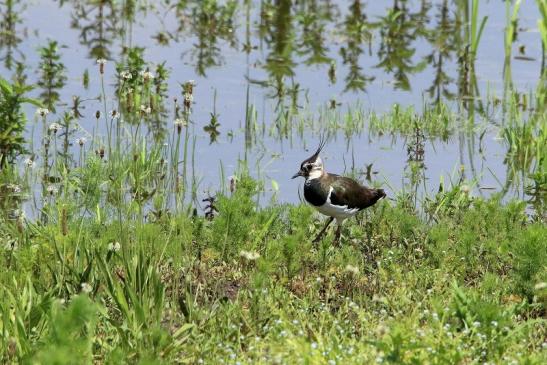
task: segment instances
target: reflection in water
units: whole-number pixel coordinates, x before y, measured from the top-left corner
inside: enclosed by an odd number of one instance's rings
[[[424,70],[427,64],[425,60],[415,63],[413,60],[416,50],[413,44],[417,37],[424,37],[427,33],[425,27],[427,19],[428,3],[422,0],[422,6],[419,12],[413,13],[408,10],[406,1],[400,1],[395,0],[392,8],[388,10],[386,16],[381,17],[377,25],[380,29],[380,46],[378,53],[379,63],[375,66],[383,69],[387,74],[393,74],[395,81],[395,88],[406,90],[410,90],[409,74],[413,74]]]
[[[264,1],[261,5],[261,21],[259,29],[259,33],[261,40],[269,46],[269,51],[267,55],[263,66],[269,75],[271,85],[274,87],[275,91],[274,97],[281,101],[286,94],[286,90],[284,82],[285,77],[294,77],[293,69],[296,65],[294,59],[295,43],[295,32],[291,10],[292,0],[277,0],[275,1]]]
[[[21,4],[19,1],[7,0],[0,3],[0,51],[5,50],[4,54],[0,53],[0,58],[4,63],[5,67],[9,70],[11,70],[14,64],[24,62],[24,56],[17,48],[22,40],[21,36],[22,32],[16,28],[21,24],[22,20],[20,15],[26,6]],[[21,59],[16,59],[14,53]]]
[[[365,75],[360,64],[360,57],[363,52],[362,45],[367,41],[370,53],[372,34],[366,19],[366,15],[362,9],[361,0],[355,0],[350,7],[349,12],[344,22],[344,29],[347,41],[345,45],[340,48],[340,54],[344,63],[349,68],[347,76],[345,77],[346,85],[345,90],[360,90],[364,91],[367,83],[373,81],[374,77]]]
[[[454,19],[450,19],[450,10],[448,6],[448,0],[444,0],[438,7],[438,14],[436,15],[437,23],[433,30],[428,33],[427,38],[432,46],[432,52],[426,58],[427,62],[431,64],[434,68],[435,76],[432,85],[427,90],[430,96],[437,105],[444,99],[453,99],[454,93],[449,90],[449,86],[453,83],[453,78],[448,74],[446,64],[451,60],[454,53],[457,49],[457,24]]]
[[[82,102],[88,100],[92,111],[101,110],[96,129],[107,128],[108,139],[117,135],[118,119],[135,130],[144,124],[154,146],[165,140],[167,123],[176,122],[184,164],[189,166],[197,130],[208,144],[224,138],[238,141],[238,122],[244,122],[244,158],[254,155],[252,148],[263,148],[257,136],[274,135],[283,139],[291,136],[295,129],[301,137],[310,131],[327,130],[333,135],[342,129],[348,141],[366,128],[408,138],[407,161],[405,168],[405,181],[414,191],[425,182],[424,143],[440,136],[445,147],[453,135],[459,136],[461,176],[479,180],[486,168],[473,165],[490,152],[483,149],[500,147],[496,142],[486,142],[483,147],[475,142],[489,140],[514,116],[509,109],[500,117],[491,100],[484,103],[478,91],[485,92],[485,81],[496,81],[489,75],[478,81],[476,73],[484,69],[479,62],[476,70],[477,46],[483,56],[484,41],[478,42],[477,24],[473,27],[469,1],[391,0],[382,3],[362,0],[240,0],[167,0],[159,2],[128,0],[58,0],[59,6],[69,8],[73,29],[92,62],[100,58],[116,60],[116,80],[104,78],[107,88],[113,80],[117,88],[115,98],[96,90],[97,73],[91,73],[90,91],[85,95],[63,98],[68,88],[56,91],[54,86],[62,84],[52,79],[41,86],[45,90],[58,92],[75,119],[82,118]],[[355,116],[363,110],[351,112],[352,102],[362,100],[365,92],[377,99],[379,94],[387,94],[384,104],[371,106],[381,109],[403,97],[404,105],[417,104],[416,95],[426,95],[425,107],[446,106],[448,100],[453,100],[458,118],[446,118],[435,108],[434,118],[412,118],[420,113],[420,106],[405,114],[398,122]],[[21,29],[23,7],[18,1],[0,1],[0,55],[6,69],[13,70],[15,64],[17,78],[24,79],[24,64],[18,64],[17,47],[25,38]],[[186,98],[175,101],[175,105],[185,105],[186,113],[173,112],[167,97],[176,95],[174,89],[182,80],[179,54],[190,64],[206,87],[199,90],[223,90],[223,105],[211,113],[210,100],[198,100],[197,116],[190,116]],[[508,183],[515,185],[516,175],[535,191],[541,188],[545,174],[537,175],[536,159],[520,164],[520,148],[538,140],[539,134],[509,126],[506,164],[513,167],[506,173]],[[519,104],[545,104],[545,92],[527,96],[520,90]],[[94,141],[96,150],[109,158],[110,141]],[[239,78],[247,87],[245,98],[236,92],[226,98]],[[224,66],[218,80],[205,78],[212,70]],[[105,101],[120,114],[115,117],[109,113]],[[50,98],[46,103],[50,109],[61,104]],[[512,80],[506,96],[516,96]],[[522,139],[521,147],[513,147],[513,137]],[[314,107],[328,103],[332,109],[324,111]],[[180,174],[183,182],[187,178],[185,167]],[[527,55],[533,53],[533,47],[527,43]],[[542,78],[537,87],[545,82],[545,72],[542,68]],[[368,143],[377,143],[381,132]],[[480,24],[483,17],[481,12],[475,20]],[[29,75],[40,74],[27,67]],[[59,46],[71,38],[60,38]],[[48,46],[43,38],[38,46]],[[168,85],[169,71],[174,74]],[[231,74],[234,69],[245,74]],[[57,118],[66,110],[59,110]],[[519,42],[525,41],[522,33]],[[265,95],[271,99],[260,100]]]
[[[237,1],[229,0],[225,3],[221,4],[215,0],[199,0],[195,1],[179,1],[176,9],[179,22],[178,33],[187,33],[197,38],[197,42],[193,46],[190,53],[197,74],[204,77],[208,68],[220,66],[223,62],[222,50],[219,44],[219,39],[226,41],[230,47],[235,48],[237,43],[234,28],[234,19],[237,6]]]
[[[95,59],[113,59],[111,52],[112,43],[118,38],[119,30],[118,22],[121,18],[122,14],[116,8],[117,2],[110,0],[103,0],[83,1],[74,0],[69,1],[73,7],[71,15],[71,27],[80,31],[80,43],[88,48],[90,58]],[[60,6],[64,5],[65,1],[60,1]],[[134,1],[124,1],[125,5]]]

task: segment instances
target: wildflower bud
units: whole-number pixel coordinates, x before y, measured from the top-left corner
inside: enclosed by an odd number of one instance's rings
[[[46,190],[50,195],[54,195],[57,194],[58,190],[58,188],[57,187],[53,185],[48,185],[50,186],[47,186]]]
[[[237,178],[234,176],[230,176],[229,180],[230,184],[229,189],[231,193],[234,193],[236,189],[237,183]]]
[[[99,119],[101,115],[101,113],[98,109],[95,114],[96,119]]]
[[[184,94],[184,104],[185,110],[189,110],[191,106],[192,100],[193,102],[193,98],[192,94],[187,92],[187,93]]]
[[[98,151],[97,149],[95,152],[97,156],[98,155],[102,160],[104,158],[105,152],[104,147],[100,147]]]
[[[193,88],[195,84],[195,81],[193,80],[188,80],[186,83],[184,88],[186,93],[190,94],[191,96],[193,93]]]
[[[117,110],[112,110],[110,113],[111,118],[114,119],[118,117],[118,113]]]
[[[87,141],[85,137],[81,137],[77,139],[76,142],[80,147],[84,147],[83,146],[86,142]]]
[[[186,126],[187,124],[185,120],[181,118],[177,118],[174,122],[174,124],[177,130],[177,133],[180,134],[182,130],[182,128]]]
[[[52,131],[55,135],[61,128],[61,126],[57,123],[54,123],[50,124],[49,128],[48,128],[51,133]]]
[[[100,59],[98,59],[97,62],[99,65],[99,71],[102,76],[104,73],[104,65],[106,64],[106,60],[102,58]]]

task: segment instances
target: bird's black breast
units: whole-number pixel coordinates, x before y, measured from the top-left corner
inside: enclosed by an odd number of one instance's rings
[[[328,196],[328,190],[324,189],[320,183],[318,179],[312,179],[306,181],[304,185],[304,196],[307,202],[315,206],[319,206],[323,205],[326,201]]]

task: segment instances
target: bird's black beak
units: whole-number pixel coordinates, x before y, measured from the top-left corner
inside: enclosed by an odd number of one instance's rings
[[[298,177],[303,176],[301,171],[297,172],[294,176],[293,174],[292,179],[294,179]]]

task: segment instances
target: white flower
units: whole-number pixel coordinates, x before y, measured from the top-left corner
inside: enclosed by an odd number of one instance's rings
[[[196,84],[197,83],[193,80],[189,80],[186,82],[190,85],[195,86]]]
[[[481,323],[477,321],[476,321],[471,324],[475,327],[480,327]]]
[[[17,241],[12,239],[13,240],[8,240],[4,245],[4,249],[7,251],[15,251],[18,249],[18,245]]]
[[[353,275],[358,275],[359,273],[359,268],[355,266],[349,264],[345,266],[345,271]]]
[[[81,148],[87,141],[88,140],[84,137],[81,137],[77,139],[76,138],[76,142]]]
[[[117,252],[121,249],[121,245],[120,243],[116,241],[117,242],[110,242],[108,245],[108,250],[110,251]]]
[[[117,110],[111,110],[110,113],[109,112],[111,118],[114,119],[118,118],[119,116],[119,112],[118,114]]]
[[[187,123],[185,119],[181,118],[176,118],[174,122],[175,127],[186,127],[187,125]]]
[[[547,287],[547,283],[545,282],[541,282],[537,283],[534,287],[535,290],[539,291],[543,289],[546,289]]]
[[[58,193],[58,188],[54,185],[48,185],[46,189],[46,190],[50,195],[54,195]]]
[[[49,125],[49,131],[54,133],[54,134],[61,129],[61,125],[57,123],[53,123]]]
[[[35,166],[35,162],[30,158],[26,158],[24,161],[25,166],[28,168],[34,168]]]
[[[132,79],[132,75],[131,72],[125,70],[120,73],[120,77],[124,79],[124,80],[128,80]]]
[[[260,254],[258,252],[242,250],[240,252],[240,256],[245,259],[249,261],[254,261],[260,258]]]
[[[49,109],[45,108],[37,108],[36,112],[34,113],[38,116],[45,117],[50,112]]]
[[[81,290],[82,292],[87,294],[91,292],[92,290],[92,286],[89,284],[85,282],[81,284]]]
[[[102,58],[96,60],[97,64],[101,65],[105,65],[107,61],[106,59]]]
[[[149,106],[141,105],[140,108],[141,112],[145,113],[146,114],[150,114],[151,112],[151,107]]]
[[[154,78],[155,77],[153,73],[147,70],[145,71],[141,71],[140,74],[143,77],[144,81],[147,81]]]
[[[21,187],[18,185],[10,183],[11,184],[7,184],[6,188],[10,190],[14,193],[20,193],[21,191]]]

